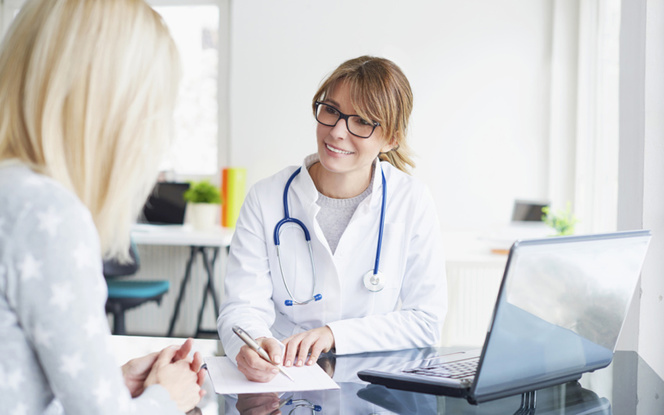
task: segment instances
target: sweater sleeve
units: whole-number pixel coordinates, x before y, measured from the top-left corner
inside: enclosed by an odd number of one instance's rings
[[[150,386],[139,398],[132,399],[111,349],[109,327],[105,312],[107,289],[103,276],[98,236],[89,212],[82,205],[55,198],[50,205],[43,203],[33,203],[26,205],[15,226],[10,257],[13,284],[8,291],[11,305],[15,310],[16,317],[34,354],[34,371],[41,371],[66,414],[181,414],[164,388],[158,385]],[[30,409],[32,402],[22,402],[20,389],[16,401]]]

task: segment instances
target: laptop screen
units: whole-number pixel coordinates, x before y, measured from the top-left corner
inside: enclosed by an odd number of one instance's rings
[[[516,200],[514,203],[511,222],[541,222],[544,214],[542,209],[549,206],[550,203],[544,202]]]
[[[474,386],[474,395],[488,399],[494,394],[574,373],[578,374],[606,366],[611,362],[616,343],[638,280],[650,237],[648,231],[536,240],[516,243],[512,249],[501,288],[491,327],[484,346],[484,353]]]
[[[189,183],[169,182],[157,182],[143,208],[141,221],[153,224],[176,224],[180,225],[184,223],[186,203],[183,197],[184,192],[189,189]]]

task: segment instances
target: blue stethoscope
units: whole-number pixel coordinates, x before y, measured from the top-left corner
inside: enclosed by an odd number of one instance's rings
[[[312,301],[318,301],[322,299],[321,293],[316,294],[316,276],[310,234],[304,223],[297,219],[290,216],[288,206],[288,191],[293,180],[302,171],[300,166],[290,177],[285,186],[283,195],[284,217],[276,225],[274,231],[274,239],[279,267],[283,283],[290,299],[285,301],[285,306],[300,305],[307,304]],[[287,223],[293,223],[300,227],[304,234],[308,247],[311,265],[313,280],[312,292],[310,298],[304,301],[297,301],[289,288],[283,270],[279,250],[280,245],[279,234],[282,226]],[[382,185],[382,199],[379,231],[374,268],[366,273],[363,278],[363,282],[366,288],[372,292],[377,292],[382,290],[385,285],[385,279],[383,275],[379,270],[380,256],[385,216],[386,196],[386,181],[384,173],[381,167]]]

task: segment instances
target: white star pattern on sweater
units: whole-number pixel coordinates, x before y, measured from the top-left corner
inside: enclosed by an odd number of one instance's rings
[[[22,403],[19,403],[10,413],[13,415],[27,415],[27,410],[26,406]]]
[[[21,369],[17,368],[17,369],[7,375],[5,382],[6,386],[16,392],[18,392],[21,384],[25,380]]]
[[[46,213],[36,213],[39,221],[39,229],[47,231],[50,236],[53,237],[56,235],[58,226],[62,222],[62,218],[56,213],[52,206]]]
[[[98,383],[93,392],[97,401],[100,406],[111,396],[110,384],[107,380],[103,379],[98,382]]]
[[[33,176],[26,178],[23,183],[26,186],[32,186],[39,187],[43,186],[46,182],[45,177],[37,176]]]
[[[94,292],[95,290],[96,294],[101,296],[104,298],[108,297],[107,296],[107,284],[104,278],[100,276],[100,277],[95,279]]]
[[[96,316],[91,315],[88,316],[85,325],[84,323],[84,328],[86,332],[88,338],[91,338],[97,335],[102,333],[102,328],[104,324],[107,324],[107,321],[101,319]]]
[[[27,254],[24,258],[22,262],[17,266],[21,273],[21,277],[24,281],[28,281],[36,277],[40,276],[40,271],[41,263],[34,258],[31,254]]]
[[[79,354],[75,354],[71,355],[66,355],[61,357],[61,364],[60,371],[69,375],[73,378],[76,378],[78,374],[83,368],[84,366]]]
[[[81,269],[87,266],[94,266],[94,258],[99,257],[92,251],[91,247],[81,244],[73,251],[73,256],[76,263],[77,268]]]
[[[45,328],[41,324],[36,324],[34,332],[34,340],[36,344],[50,349],[51,343],[51,338],[53,337],[53,333]]]
[[[65,311],[69,306],[73,298],[71,283],[67,282],[54,284],[51,288],[52,295],[50,303],[58,307],[61,311]]]
[[[123,394],[123,395],[119,397],[119,403],[118,401],[120,412],[124,414],[133,413],[135,413],[137,409],[135,402],[132,400],[129,394]]]

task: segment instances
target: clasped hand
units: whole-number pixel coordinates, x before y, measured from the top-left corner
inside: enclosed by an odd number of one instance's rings
[[[329,327],[325,326],[314,329],[288,337],[282,342],[286,347],[284,351],[278,341],[272,338],[256,338],[257,343],[266,351],[275,364],[283,363],[284,367],[310,365],[315,364],[320,354],[330,351],[334,346],[334,335]],[[259,382],[267,382],[271,380],[279,373],[278,369],[268,362],[264,360],[248,346],[243,346],[236,358],[238,368],[249,380]]]
[[[193,358],[188,357],[193,345],[193,341],[190,337],[180,346],[170,346],[159,352],[155,352],[142,357],[132,359],[122,366],[123,377],[132,397],[140,396],[146,388],[154,384],[160,384],[168,391],[172,399],[181,411],[186,412],[194,408],[205,393],[202,387],[205,377],[205,370],[200,370],[203,362],[200,353],[194,353]]]

